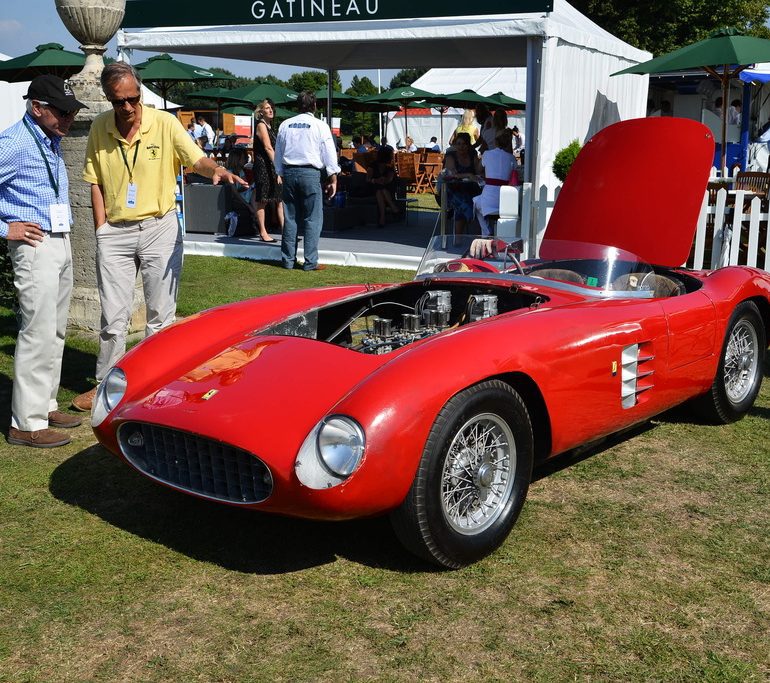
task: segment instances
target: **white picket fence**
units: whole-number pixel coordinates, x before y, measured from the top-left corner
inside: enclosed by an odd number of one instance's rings
[[[728,265],[748,265],[770,271],[770,212],[758,196],[747,204],[745,194],[742,190],[730,193],[725,189],[717,191],[714,203],[709,203],[709,192],[705,193],[702,207],[698,220],[693,248],[685,266],[697,269],[722,267]],[[543,186],[536,192],[531,183],[524,183],[520,188],[519,236],[524,240],[524,257],[532,258],[537,256],[550,213],[558,196],[559,188],[550,197],[547,186]],[[717,177],[715,171],[711,177]]]

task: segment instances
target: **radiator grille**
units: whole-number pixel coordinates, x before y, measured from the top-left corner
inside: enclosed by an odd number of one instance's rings
[[[118,439],[122,452],[135,467],[148,476],[183,490],[221,501],[237,503],[254,503],[262,501],[270,496],[273,484],[271,474],[266,465],[253,454],[221,442],[209,439],[187,432],[145,423],[131,422],[122,424],[118,432]]]

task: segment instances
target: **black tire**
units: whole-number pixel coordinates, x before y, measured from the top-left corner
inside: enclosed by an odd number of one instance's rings
[[[763,375],[763,365],[766,346],[766,334],[758,308],[753,302],[745,301],[737,306],[730,319],[721,352],[718,370],[710,390],[696,401],[697,410],[706,418],[715,422],[725,424],[739,420],[752,407],[760,389]]]
[[[409,551],[430,562],[454,569],[474,562],[493,552],[506,539],[522,508],[531,478],[533,458],[533,437],[529,414],[519,394],[503,381],[489,380],[464,390],[450,399],[437,416],[427,440],[413,483],[403,503],[391,513],[391,521],[398,538]],[[494,451],[494,461],[489,460]]]

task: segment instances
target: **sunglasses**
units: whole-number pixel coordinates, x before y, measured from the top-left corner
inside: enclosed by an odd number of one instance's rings
[[[67,118],[75,116],[78,113],[79,109],[71,110],[63,110],[59,108],[52,105],[48,105],[49,109],[53,111],[56,114],[63,118]]]
[[[137,105],[140,101],[141,97],[142,96],[139,95],[130,97],[118,99],[113,99],[109,100],[114,108],[118,108],[122,107],[127,103],[133,106]]]
[[[78,113],[79,109],[71,110],[64,110],[57,107],[47,102],[41,100],[37,102],[41,106],[45,106],[55,114],[63,118],[68,118],[74,116]]]

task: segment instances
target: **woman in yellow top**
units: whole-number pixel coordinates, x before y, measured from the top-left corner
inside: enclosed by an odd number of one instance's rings
[[[452,146],[458,133],[466,132],[470,135],[472,145],[476,143],[479,135],[479,128],[475,122],[475,112],[471,109],[465,109],[461,123],[457,126],[455,130],[452,134],[449,141],[449,145]]]

